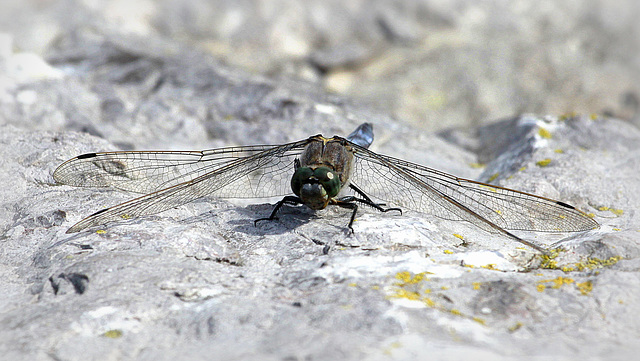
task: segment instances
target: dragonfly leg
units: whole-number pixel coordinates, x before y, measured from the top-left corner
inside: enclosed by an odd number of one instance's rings
[[[354,221],[357,213],[358,207],[357,202],[365,205],[370,206],[382,212],[385,212],[393,210],[399,211],[402,215],[402,210],[399,208],[383,208],[378,204],[374,203],[372,200],[367,197],[364,199],[358,198],[354,196],[346,196],[335,200],[333,204],[337,205],[343,208],[351,209],[353,210],[350,219],[348,227],[352,234],[354,231],[352,227]]]
[[[303,204],[302,200],[299,198],[295,196],[285,196],[283,199],[276,203],[276,204],[270,216],[266,218],[261,218],[257,219],[253,222],[256,226],[259,221],[270,221],[278,219],[276,215],[280,208],[285,204],[294,205]]]
[[[356,201],[372,207],[382,212],[392,211],[398,211],[402,216],[402,208],[381,208],[387,204],[383,203],[376,203],[371,200],[364,192],[354,185],[350,183],[349,187],[359,194],[363,199],[359,199],[354,197],[350,197],[353,198],[350,202]],[[350,198],[348,197],[342,197],[345,198]]]
[[[352,213],[348,225],[349,232],[350,231],[353,235],[354,231],[352,226],[355,219],[358,208],[358,205],[353,202],[358,201],[360,200],[356,198],[351,196],[349,197],[344,197],[338,200],[336,200],[334,204],[339,206],[343,208],[352,209]]]

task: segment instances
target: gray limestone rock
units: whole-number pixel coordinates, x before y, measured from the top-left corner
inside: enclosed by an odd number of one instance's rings
[[[406,126],[385,113],[368,109],[299,81],[269,78],[237,70],[183,44],[79,31],[75,37],[63,37],[46,60],[3,49],[0,89],[0,261],[0,354],[11,360],[210,359],[302,360],[463,359],[624,359],[640,352],[640,282],[639,273],[640,227],[640,131],[628,122],[606,117],[563,117],[527,115],[441,137]],[[401,215],[360,210],[352,236],[344,231],[349,212],[336,207],[314,212],[304,207],[284,207],[277,221],[254,224],[254,219],[270,215],[272,200],[256,200],[240,204],[223,199],[202,199],[155,215],[114,223],[75,234],[64,234],[71,225],[95,211],[131,199],[137,195],[109,189],[74,188],[56,184],[51,173],[64,160],[86,152],[134,149],[200,149],[246,144],[276,144],[305,138],[316,133],[345,135],[364,120],[373,123],[376,137],[372,150],[459,175],[560,200],[594,215],[601,228],[576,234],[518,233],[523,237],[554,251],[546,257],[520,244],[465,223],[450,222],[408,210]],[[403,39],[411,39],[411,28],[387,23],[388,31]]]
[[[226,63],[257,73],[287,78],[296,77],[316,82],[331,91],[347,95],[398,118],[414,127],[429,131],[457,126],[476,126],[519,113],[558,114],[567,112],[604,113],[640,124],[640,21],[640,6],[636,0],[546,1],[542,4],[533,1],[505,2],[496,1],[368,0],[331,1],[323,0],[259,0],[229,1],[225,0],[89,1],[73,0],[42,3],[34,0],[4,0],[0,20],[0,30],[12,33],[20,49],[54,59],[61,54],[51,49],[70,42],[81,32],[92,38],[106,33],[117,34],[115,41],[134,34],[143,38],[138,50],[149,47],[157,39],[175,39],[200,48]],[[125,82],[137,77],[148,78],[152,90],[158,64],[150,64],[133,56],[106,51],[100,46],[75,48],[70,54],[77,66],[84,67],[87,54],[123,65],[106,76],[121,78]],[[116,93],[113,99],[105,99],[105,116],[117,118],[127,99]]]

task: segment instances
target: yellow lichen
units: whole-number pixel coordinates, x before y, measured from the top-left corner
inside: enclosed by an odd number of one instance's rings
[[[507,329],[511,332],[513,332],[521,328],[524,325],[520,322],[517,322],[512,326]]]
[[[390,343],[388,347],[382,350],[385,355],[391,356],[393,353],[391,352],[395,349],[402,347],[402,343],[396,341],[391,343]]]
[[[621,209],[609,209],[612,213],[618,216],[620,216],[625,212]]]
[[[491,183],[493,181],[497,178],[498,178],[499,174],[500,173],[496,173],[492,175],[487,181],[487,183]]]
[[[399,289],[393,294],[389,296],[392,298],[403,298],[411,300],[419,300],[420,296],[418,292],[405,290],[403,289]]]
[[[560,289],[563,285],[568,284],[575,283],[574,279],[560,276],[554,279],[552,279],[542,280],[538,281],[538,285],[537,287],[539,291],[541,291],[539,286],[544,284],[545,283],[552,283],[551,288],[556,289]]]
[[[552,288],[557,289],[558,289],[564,285],[566,284],[570,284],[575,282],[574,279],[560,276],[553,280],[552,279],[553,284]]]
[[[590,258],[583,262],[579,262],[574,264],[576,269],[579,271],[592,270],[598,268],[613,266],[623,258],[620,256],[614,256],[607,259]]]
[[[549,253],[540,255],[541,261],[540,268],[547,269],[556,269],[558,268],[557,261],[553,260],[559,255],[559,253],[564,250],[560,248],[556,248],[549,251]]]
[[[580,282],[576,282],[574,279],[560,276],[558,278],[538,281],[538,285],[535,286],[539,292],[543,292],[547,287],[544,283],[552,283],[551,288],[558,289],[565,285],[571,284],[575,284],[576,288],[579,290],[582,295],[588,295],[593,289],[593,283],[590,281]]]
[[[555,149],[554,152],[560,154],[564,153],[564,152],[563,150],[558,148],[559,149]]]
[[[559,120],[561,121],[565,121],[565,120],[574,118],[578,116],[578,113],[574,111],[570,112],[568,112],[561,115],[560,114]]]
[[[445,249],[443,252],[443,253],[448,254],[453,254],[454,252],[450,250]]]
[[[473,282],[472,285],[474,290],[479,290],[482,284],[482,282]]]
[[[410,272],[406,271],[402,271],[404,272],[400,272],[395,275],[395,278],[404,282],[405,283],[406,283],[410,281],[412,277]]]
[[[423,299],[423,301],[427,306],[432,307],[432,308],[436,306],[435,300],[434,302],[431,298],[427,298],[427,297]]]
[[[455,234],[454,232],[453,236],[460,239],[464,239],[465,238],[461,235],[459,234]]]
[[[620,215],[624,214],[624,210],[620,209],[611,208],[606,206],[602,206],[598,208],[598,210],[603,211],[609,211],[615,215],[618,216],[622,216]]]
[[[396,273],[394,279],[401,281],[393,284],[395,287],[387,296],[388,299],[402,299],[421,302],[428,307],[457,316],[463,317],[469,320],[485,325],[485,320],[471,315],[466,315],[458,309],[454,308],[449,308],[444,305],[440,304],[433,299],[427,296],[433,293],[429,287],[420,293],[419,288],[416,284],[428,280],[425,276],[427,272],[415,274],[405,271]],[[474,289],[478,289],[482,283],[480,282],[474,282]],[[450,288],[446,286],[441,286],[440,290],[447,290]]]
[[[499,271],[501,270],[495,267],[497,266],[494,264],[487,264],[480,267],[490,270],[494,270]]]
[[[538,133],[541,138],[548,139],[552,138],[551,132],[544,128],[540,127],[538,131]]]
[[[121,332],[123,331],[116,329],[112,329],[114,330],[110,330],[103,333],[102,336],[109,338],[113,338],[113,339],[121,337],[123,333]]]
[[[425,275],[426,275],[426,272],[419,273],[412,276],[411,272],[405,271],[396,273],[395,278],[403,282],[400,286],[408,284],[416,284],[421,282],[424,280],[428,280]]]
[[[541,160],[537,162],[536,161],[536,165],[541,166],[539,167],[544,167],[548,166],[551,162],[551,160],[550,158],[546,158],[546,159]]]
[[[583,296],[584,295],[588,295],[593,289],[593,285],[591,281],[587,281],[580,283],[576,283],[576,285]]]

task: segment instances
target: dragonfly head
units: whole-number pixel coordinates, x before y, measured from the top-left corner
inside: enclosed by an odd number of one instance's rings
[[[326,166],[321,166],[314,169],[307,167],[300,167],[296,169],[291,181],[291,186],[293,191],[302,201],[306,205],[313,209],[322,209],[326,207],[330,199],[336,196],[339,192],[342,186],[338,174]]]

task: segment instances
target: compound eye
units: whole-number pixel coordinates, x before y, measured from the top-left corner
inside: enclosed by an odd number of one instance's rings
[[[313,174],[318,180],[325,190],[329,198],[335,197],[339,192],[342,186],[338,176],[335,172],[327,167],[318,167]]]
[[[302,187],[305,183],[309,183],[308,179],[314,176],[314,172],[311,168],[307,167],[300,167],[296,169],[296,170],[291,180],[291,187],[293,191],[296,196],[300,197],[300,192]]]

